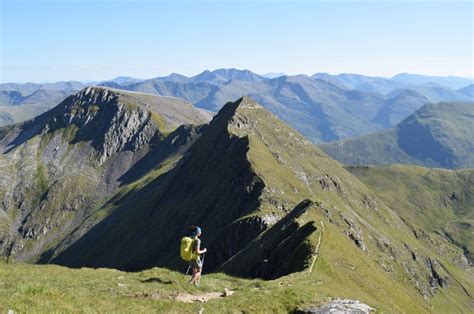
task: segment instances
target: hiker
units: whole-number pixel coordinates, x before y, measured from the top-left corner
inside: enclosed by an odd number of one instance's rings
[[[201,236],[201,228],[195,226],[189,227],[189,237],[184,237],[181,241],[181,256],[184,260],[189,261],[190,265],[189,266],[192,270],[192,277],[189,283],[197,286],[199,283],[202,270],[203,262],[201,255],[207,252],[207,249],[205,248],[201,250],[200,246],[202,241],[198,238]]]

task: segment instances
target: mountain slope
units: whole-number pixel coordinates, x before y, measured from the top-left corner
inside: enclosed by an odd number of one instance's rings
[[[437,233],[451,241],[463,249],[471,264],[474,264],[474,238],[471,230],[474,225],[474,192],[472,188],[474,184],[474,170],[469,169],[455,171],[423,168],[414,166],[396,165],[397,166],[379,167],[374,166],[366,167],[347,167],[349,171],[374,190],[377,195],[388,205],[399,213],[406,219],[421,226],[426,230]]]
[[[470,101],[470,99],[465,95],[455,90],[448,89],[444,87],[440,86],[411,86],[407,88],[396,89],[386,95],[389,97],[394,97],[400,94],[405,92],[406,90],[410,90],[416,92],[421,95],[425,97],[431,102],[440,102],[445,101],[443,102],[462,101]]]
[[[334,158],[348,165],[383,164],[401,163],[422,165],[430,167],[459,168],[474,167],[474,122],[474,103],[439,103],[425,105],[407,118],[400,122],[395,128],[378,132],[362,137],[321,145],[322,149]]]
[[[371,93],[344,90],[323,80],[315,80],[305,76],[285,76],[274,79],[265,79],[249,72],[230,69],[203,72],[185,82],[163,81],[159,79],[153,79],[141,83],[115,87],[129,90],[183,98],[199,107],[207,110],[216,111],[225,103],[243,96],[249,96],[254,98],[279,117],[302,133],[314,142],[335,140],[346,137],[364,134],[380,129],[380,124],[370,121],[385,100],[383,96]]]
[[[90,87],[69,97],[56,107],[30,121],[0,129],[0,146],[3,152],[1,156],[0,191],[3,200],[1,210],[0,251],[2,255],[11,256],[18,260],[35,261],[49,247],[71,232],[100,202],[109,197],[122,185],[176,154],[180,147],[190,144],[178,139],[172,143],[165,141],[169,133],[192,141],[194,128],[178,127],[183,124],[204,124],[208,117],[190,105],[176,99]],[[154,159],[152,165],[144,156]]]
[[[457,92],[465,95],[471,99],[469,100],[474,100],[474,84],[472,84],[470,85],[458,90]]]
[[[41,256],[40,261],[76,267],[111,267],[129,270],[139,270],[155,266],[163,266],[175,269],[181,266],[176,250],[186,226],[197,223],[204,229],[203,242],[209,249],[206,259],[206,270],[221,270],[234,275],[268,278],[287,276],[287,280],[312,285],[322,281],[321,291],[375,300],[398,311],[416,310],[428,312],[424,298],[441,309],[443,303],[458,304],[461,310],[469,307],[472,282],[468,264],[461,249],[428,230],[423,238],[416,238],[414,231],[423,232],[419,225],[406,223],[391,209],[382,203],[366,186],[304,138],[251,99],[244,98],[232,103],[228,103],[182,152],[179,162],[160,163],[135,181],[131,180],[80,222],[75,230]],[[174,142],[174,136],[170,134],[165,141]],[[287,258],[290,251],[294,258]]]
[[[421,107],[425,104],[429,103],[429,100],[424,96],[415,91],[410,90],[406,90],[388,99],[383,105],[374,117],[372,121],[382,124],[384,127],[389,128],[394,126],[402,120]]]
[[[284,121],[302,133],[308,138],[314,142],[335,140],[356,134],[364,134],[380,128],[372,124],[369,119],[383,102],[384,98],[374,94],[366,94],[354,91],[346,91],[324,81],[316,81],[304,76],[282,77],[261,82],[247,82],[232,80],[210,92],[207,97],[197,102],[196,106],[212,110],[216,110],[229,99],[235,98],[247,95],[254,98]]]

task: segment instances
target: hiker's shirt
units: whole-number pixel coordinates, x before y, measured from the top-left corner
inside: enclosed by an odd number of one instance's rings
[[[200,239],[196,237],[195,239],[194,237],[193,250],[198,256],[198,259],[200,254],[198,252],[200,249],[201,241]]]
[[[200,269],[202,268],[202,263],[200,255],[199,256],[198,252],[200,249],[201,241],[200,239],[196,237],[194,240],[193,245],[193,250],[196,254],[197,257],[193,260],[190,261],[190,263],[193,268]]]

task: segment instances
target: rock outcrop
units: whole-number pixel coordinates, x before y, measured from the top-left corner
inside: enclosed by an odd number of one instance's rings
[[[363,314],[374,313],[375,309],[359,301],[355,300],[343,299],[338,298],[334,298],[329,302],[319,306],[304,308],[300,308],[296,309],[293,313],[298,314],[325,314],[329,313],[340,314]]]

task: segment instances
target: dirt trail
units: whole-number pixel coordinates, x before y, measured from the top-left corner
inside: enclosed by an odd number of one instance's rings
[[[223,293],[221,292],[211,292],[199,294],[178,293],[178,294],[174,299],[178,301],[189,303],[196,302],[206,302],[212,299],[213,299],[230,296],[236,291],[231,291],[226,289]]]
[[[232,291],[225,288],[224,292],[212,292],[196,294],[183,293],[179,293],[172,295],[168,295],[157,292],[153,292],[135,293],[128,296],[135,298],[142,298],[157,299],[170,298],[174,300],[187,303],[198,302],[206,302],[213,299],[221,298],[231,296],[236,291]]]

